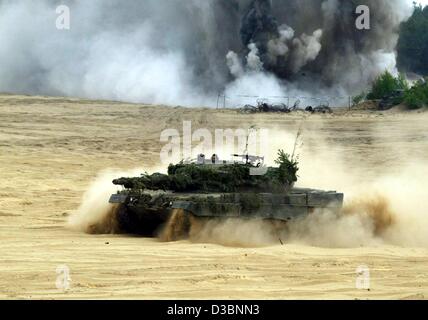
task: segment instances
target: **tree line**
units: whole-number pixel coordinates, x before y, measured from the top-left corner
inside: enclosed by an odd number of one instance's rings
[[[357,104],[365,100],[378,100],[387,99],[391,101],[393,105],[403,104],[412,109],[422,108],[428,106],[428,6],[417,5],[414,1],[414,11],[411,17],[400,26],[399,39],[397,47],[397,61],[399,72],[411,72],[421,76],[421,79],[411,84],[408,82],[403,74],[396,76],[387,71],[376,78],[368,92],[364,92],[354,97],[353,102]]]
[[[400,34],[397,48],[398,60],[398,68],[403,71],[416,73],[424,76],[428,76],[428,6],[423,7],[414,3],[414,10],[413,14],[409,20],[401,24],[400,29]]]

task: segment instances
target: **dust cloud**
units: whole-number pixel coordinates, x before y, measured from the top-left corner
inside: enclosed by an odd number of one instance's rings
[[[269,221],[230,219],[226,220],[206,219],[192,217],[187,221],[180,212],[173,214],[165,229],[160,235],[160,241],[183,240],[183,231],[189,231],[189,240],[198,243],[215,243],[227,246],[248,247],[266,246],[290,243],[295,243],[321,247],[342,248],[387,245],[422,247],[428,247],[428,223],[425,200],[428,199],[426,184],[428,180],[428,167],[425,161],[407,156],[406,151],[400,151],[400,145],[393,151],[397,158],[396,166],[373,166],[372,161],[381,163],[380,158],[386,155],[378,154],[379,159],[367,159],[367,163],[361,162],[355,157],[354,161],[346,158],[346,149],[339,145],[317,140],[315,148],[311,142],[311,132],[303,130],[302,136],[296,141],[296,133],[289,130],[275,129],[270,131],[272,139],[267,154],[267,162],[272,165],[278,149],[292,150],[296,148],[295,157],[299,158],[300,166],[298,187],[308,187],[329,190],[336,190],[345,193],[345,204],[341,211],[318,210],[305,218],[291,222],[285,227]],[[136,175],[144,171],[140,169],[126,172],[105,171],[97,177],[84,197],[82,205],[70,219],[70,226],[81,231],[92,233],[113,233],[118,231],[114,217],[115,210],[108,203],[109,196],[117,190],[110,182],[119,176]]]
[[[367,246],[392,245],[418,247],[428,247],[428,224],[425,205],[423,199],[427,199],[427,192],[423,185],[416,182],[414,177],[409,172],[405,172],[401,175],[392,177],[382,177],[371,185],[363,184],[359,186],[351,185],[349,191],[353,190],[346,199],[343,209],[338,212],[334,212],[330,210],[318,210],[303,219],[296,220],[280,228],[271,221],[247,220],[232,219],[224,220],[206,220],[194,217],[191,224],[190,240],[198,243],[202,242],[215,243],[227,246],[250,247],[277,245],[285,243],[292,243],[331,248],[349,248]],[[414,169],[420,175],[423,171],[423,167]],[[344,191],[346,197],[346,187]]]
[[[109,203],[109,199],[111,195],[117,192],[118,187],[112,184],[112,182],[115,178],[123,176],[135,176],[140,174],[144,170],[138,169],[127,171],[122,171],[109,169],[100,172],[90,185],[88,189],[83,196],[82,203],[73,215],[70,216],[68,220],[68,226],[70,229],[80,231],[91,234],[112,234],[120,232],[116,216],[116,206]]]
[[[197,217],[191,217],[191,224],[189,237],[190,241],[197,243],[216,243],[224,246],[237,247],[260,247],[272,245],[276,243],[280,244],[282,241],[278,226],[279,222],[256,220],[228,219],[226,220],[201,218]]]
[[[180,209],[173,209],[170,217],[166,224],[163,228],[159,233],[158,237],[161,241],[166,242],[181,240],[188,238],[186,234],[190,226],[190,222],[188,217],[184,210]]]
[[[426,205],[423,201],[428,198],[428,191],[426,187],[426,182],[428,178],[428,166],[424,160],[409,152],[404,145],[399,143],[391,150],[383,150],[375,155],[355,154],[350,155],[347,147],[325,142],[318,139],[316,145],[304,145],[300,151],[300,169],[299,186],[310,187],[343,192],[345,196],[345,203],[341,212],[336,214],[328,211],[317,212],[303,220],[295,222],[289,226],[289,241],[303,243],[317,246],[336,247],[351,247],[386,244],[402,246],[428,246],[428,223]],[[394,160],[392,165],[385,166],[385,159],[391,155]],[[375,127],[373,136],[378,136],[378,132],[385,128]],[[405,136],[406,132],[400,133]]]

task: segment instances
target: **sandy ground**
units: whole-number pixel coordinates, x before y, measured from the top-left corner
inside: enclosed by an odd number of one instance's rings
[[[197,244],[186,241],[164,244],[156,240],[114,235],[90,235],[67,229],[67,218],[75,212],[81,203],[83,194],[99,172],[107,168],[124,170],[158,165],[160,152],[159,134],[165,128],[181,128],[183,120],[192,120],[195,127],[216,128],[235,128],[253,124],[294,132],[301,123],[302,115],[240,115],[233,111],[219,110],[172,108],[39,97],[3,95],[0,99],[0,298],[15,299],[121,298],[237,299],[380,299],[426,299],[428,295],[428,246],[418,243],[414,246],[389,244],[344,248],[325,248],[296,243],[258,248],[240,248],[211,244]],[[363,167],[356,176],[371,181],[384,172],[399,173],[402,160],[412,158],[428,160],[428,113],[381,113],[364,111],[349,113],[343,112],[333,116],[314,116],[306,119],[305,145],[324,154],[333,146],[340,149],[343,163]],[[356,267],[367,264],[371,273],[371,287],[370,291],[356,289]],[[71,288],[65,292],[56,288],[56,267],[66,265],[70,268]],[[314,182],[313,168],[303,166],[301,174],[304,183]],[[333,173],[320,173],[320,187],[330,186],[325,177]],[[396,155],[397,144],[402,152]]]

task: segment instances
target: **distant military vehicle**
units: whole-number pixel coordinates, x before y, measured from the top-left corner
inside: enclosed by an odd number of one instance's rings
[[[324,191],[300,188],[294,188],[294,184],[297,180],[297,162],[280,150],[277,162],[278,167],[265,167],[264,158],[247,155],[234,155],[235,161],[222,161],[215,155],[208,159],[203,155],[188,163],[182,162],[168,167],[168,173],[143,174],[139,177],[121,178],[112,181],[116,185],[124,188],[111,196],[109,202],[118,206],[117,215],[120,229],[125,232],[151,237],[155,236],[177,210],[184,214],[185,221],[180,228],[176,228],[170,240],[186,238],[190,227],[189,219],[194,217],[199,218],[213,218],[224,219],[231,218],[273,220],[285,222],[312,214],[318,208],[329,208],[336,211],[342,207],[344,195],[333,191]]]
[[[401,89],[399,90],[394,90],[391,94],[387,95],[384,96],[379,103],[379,109],[382,110],[388,110],[395,106],[400,104],[403,100],[405,91]]]
[[[316,107],[309,106],[304,110],[311,113],[320,113],[324,114],[329,113],[333,113],[333,111],[328,105],[324,105],[322,104]]]

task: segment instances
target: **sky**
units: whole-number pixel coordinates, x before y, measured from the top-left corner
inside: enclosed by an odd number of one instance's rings
[[[413,3],[414,1],[418,3],[421,3],[423,5],[428,5],[428,0],[406,0],[410,3]]]

